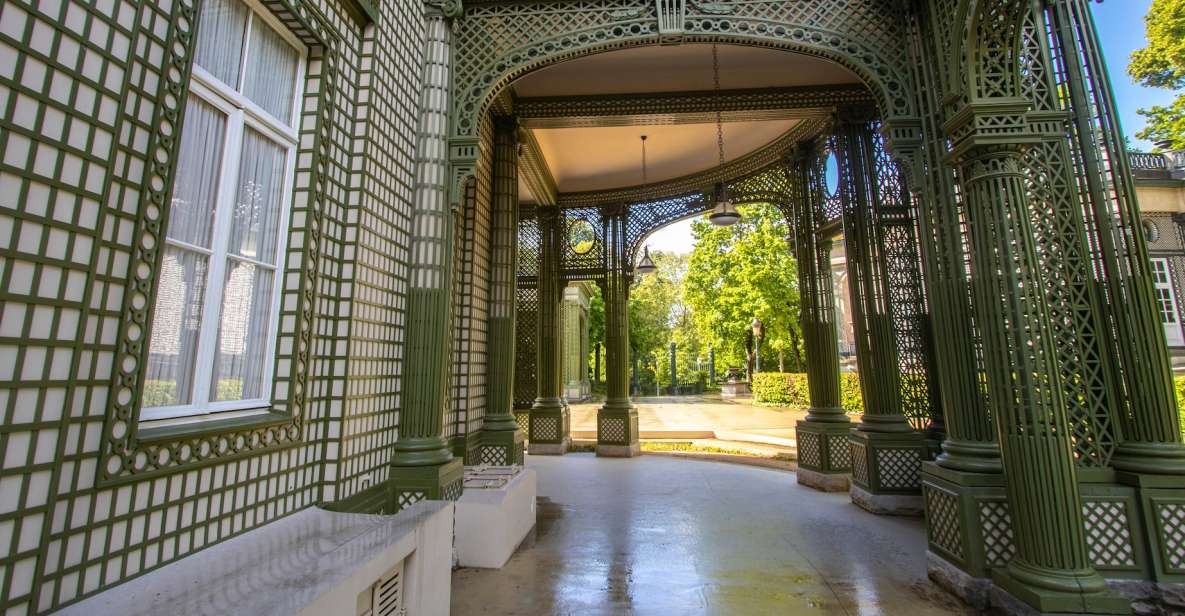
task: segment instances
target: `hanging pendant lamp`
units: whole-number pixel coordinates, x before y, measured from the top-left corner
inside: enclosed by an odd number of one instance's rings
[[[648,247],[647,245],[644,249],[643,255],[636,268],[636,271],[640,274],[650,274],[656,271],[657,267],[649,254]]]
[[[723,181],[716,183],[713,193],[714,205],[708,217],[710,222],[718,226],[727,226],[735,224],[741,220],[741,216],[730,199],[725,185]],[[720,93],[720,76],[717,44],[712,44],[714,91],[714,96],[716,100],[716,120],[718,159],[719,168],[722,172],[725,162]]]
[[[636,268],[636,272],[643,275],[649,274],[656,271],[657,267],[649,254],[648,246],[645,245],[643,255]],[[641,135],[642,171],[642,185],[644,190],[647,183],[646,135]]]

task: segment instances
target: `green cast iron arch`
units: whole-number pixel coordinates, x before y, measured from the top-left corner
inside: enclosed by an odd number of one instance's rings
[[[1022,24],[1032,8],[1026,0],[966,0],[966,6],[959,13],[969,16],[966,46],[959,58],[966,67],[966,96],[972,101],[1022,96],[1021,57]]]
[[[454,71],[452,136],[459,140],[476,138],[481,123],[500,92],[512,82],[532,71],[560,62],[607,51],[667,43],[674,36],[684,43],[715,43],[766,47],[827,59],[853,71],[873,93],[883,117],[888,120],[916,118],[916,103],[909,70],[908,33],[904,12],[885,3],[870,7],[865,0],[822,0],[815,2],[790,2],[770,0],[720,6],[688,0],[681,33],[660,33],[656,3],[652,0],[603,0],[580,3],[570,9],[560,2],[466,4],[464,13],[454,24]]]

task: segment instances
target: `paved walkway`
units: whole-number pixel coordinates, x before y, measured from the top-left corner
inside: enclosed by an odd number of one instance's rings
[[[722,440],[758,442],[789,446],[794,446],[794,427],[796,421],[806,416],[806,410],[756,406],[749,401],[723,400],[717,396],[634,398],[639,414],[639,426],[642,438],[718,438]],[[596,438],[596,414],[601,402],[571,405],[571,429],[574,438]]]
[[[871,515],[851,504],[846,494],[823,494],[797,485],[793,473],[723,463],[649,456],[632,459],[599,459],[590,454],[571,454],[561,457],[529,456],[527,465],[538,472],[539,500],[536,532],[501,570],[459,569],[453,575],[452,608],[453,615],[587,615],[592,616],[721,614],[730,616],[817,614],[930,616],[973,613],[925,579],[925,531],[920,520]]]

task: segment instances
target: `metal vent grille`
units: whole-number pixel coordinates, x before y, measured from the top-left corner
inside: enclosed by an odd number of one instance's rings
[[[359,598],[357,616],[406,616],[402,606],[402,584],[403,562],[401,562],[378,579],[367,591],[363,592]]]

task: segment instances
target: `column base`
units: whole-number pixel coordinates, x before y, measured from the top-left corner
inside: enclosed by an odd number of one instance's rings
[[[530,455],[563,455],[567,453],[571,446],[571,439],[567,438],[559,443],[539,443],[532,441],[528,442],[527,447],[527,453]]]
[[[816,422],[801,420],[796,423],[796,436],[798,467],[800,471],[804,470],[823,475],[849,475],[852,466],[851,449],[848,438],[852,428],[851,423],[847,421],[835,422]],[[800,481],[806,485],[814,485]]]
[[[973,579],[989,579],[991,567],[1005,566],[1015,552],[1012,536],[1010,515],[1002,473],[982,473],[953,470],[932,461],[922,464],[923,497],[927,524],[927,545],[929,554],[960,570]]]
[[[798,484],[825,492],[844,492],[849,490],[850,486],[850,475],[846,473],[824,473],[804,468],[800,465],[796,472]]]
[[[391,466],[388,483],[389,491],[389,505],[385,508],[387,512],[395,513],[421,500],[457,500],[462,494],[464,466],[462,459],[454,458],[441,464],[418,466]]]
[[[639,423],[637,409],[627,400],[610,400],[597,411],[597,455],[605,457],[634,457],[640,454]]]
[[[992,578],[994,583],[990,591],[991,601],[996,608],[1006,614],[1020,616],[1038,616],[1046,614],[1106,614],[1127,615],[1131,614],[1131,601],[1109,590],[1091,594],[1059,592],[1047,589],[1034,587],[1015,580],[1004,567],[993,571]]]
[[[521,430],[487,430],[481,431],[481,440],[474,463],[486,464],[498,466],[519,465],[524,464],[524,446],[525,436]]]
[[[990,578],[973,576],[930,550],[926,552],[928,578],[940,587],[954,595],[973,608],[984,611],[990,607],[992,584]]]
[[[630,445],[615,445],[598,443],[596,446],[596,455],[599,457],[635,457],[641,455],[641,450],[640,443],[634,443]]]
[[[537,400],[529,413],[528,449],[528,453],[534,455],[562,455],[567,452],[571,445],[570,428],[570,414],[567,405],[559,398]]]
[[[918,515],[922,513],[921,490],[921,465],[924,458],[926,445],[923,435],[918,432],[874,432],[855,429],[849,435],[852,465],[852,501],[871,512],[898,515]]]
[[[853,483],[850,487],[849,492],[852,502],[869,512],[881,515],[919,516],[923,515],[923,504],[921,495],[893,494],[874,494]]]

